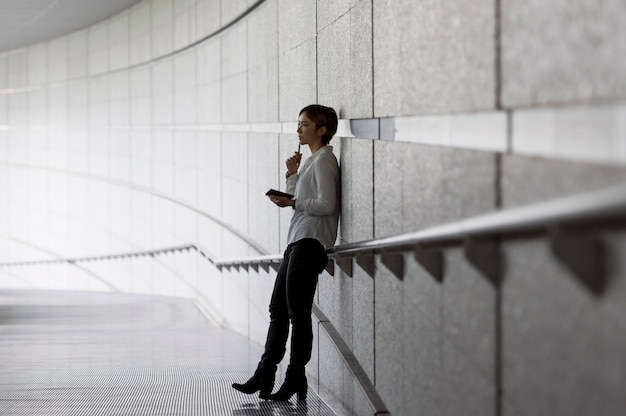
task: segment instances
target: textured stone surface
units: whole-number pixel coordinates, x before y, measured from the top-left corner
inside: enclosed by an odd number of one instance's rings
[[[278,15],[277,1],[270,1],[248,19],[248,67],[249,79],[248,90],[249,122],[273,122],[278,121]]]
[[[48,74],[48,78],[49,82],[66,80],[69,70],[69,63],[67,59],[67,42],[65,38],[58,38],[48,43],[48,52],[49,56],[55,56],[56,59],[49,61]]]
[[[547,242],[534,240],[507,244],[507,255],[510,259],[507,278],[503,291],[503,344],[505,348],[503,354],[505,393],[505,411],[514,415],[531,414],[539,412],[556,414],[618,414],[626,403],[620,388],[626,380],[626,363],[622,348],[626,344],[623,302],[613,304],[613,300],[624,296],[624,265],[623,258],[624,238],[621,233],[618,238],[607,238],[612,260],[610,269],[611,283],[606,294],[599,297],[593,295],[573,277],[571,273],[551,255]]]
[[[222,116],[221,105],[221,100],[222,90],[220,82],[221,76],[221,67],[215,63],[215,56],[220,56],[221,44],[220,40],[210,40],[199,45],[196,50],[197,106],[197,119],[198,123],[215,123],[221,121]]]
[[[341,152],[342,202],[341,233],[344,243],[367,240],[373,238],[373,197],[372,193],[374,177],[373,158],[373,150],[374,142],[369,140],[358,140],[348,139],[341,142]]]
[[[197,108],[196,70],[195,53],[188,51],[178,55],[174,60],[174,93],[174,117],[176,124],[183,125],[193,124],[196,122]]]
[[[47,80],[47,64],[48,54],[47,45],[42,43],[28,46],[27,55],[28,64],[26,69],[28,78],[27,85],[43,85]]]
[[[225,33],[221,38],[221,56],[220,60],[221,70],[221,87],[224,92],[221,96],[221,111],[222,121],[230,123],[235,122],[248,122],[247,105],[241,105],[247,102],[247,95],[248,91],[247,82],[247,53],[246,49],[247,42],[246,25],[237,25],[231,30]]]
[[[405,257],[405,264],[406,270],[403,283],[404,285],[404,296],[408,299],[407,306],[408,310],[412,313],[419,313],[425,317],[438,327],[442,326],[442,298],[443,286],[441,282],[431,275],[411,257],[413,257],[409,251]]]
[[[315,39],[308,39],[298,46],[280,55],[279,60],[279,104],[280,102],[279,115],[281,121],[293,121],[297,120],[299,110],[307,105],[317,102],[316,67],[316,43]]]
[[[349,11],[352,3],[355,3],[355,0],[317,0],[317,31],[319,32],[336,21]]]
[[[621,352],[626,341],[622,335],[625,331],[623,296],[624,292],[623,235],[617,234],[591,233],[600,237],[606,248],[607,286],[602,295],[595,295],[559,260],[552,253],[549,241],[540,239],[506,243],[505,248],[507,266],[503,289],[503,370],[505,390],[504,411],[515,416],[540,412],[555,414],[611,414],[624,407],[624,399],[617,387],[623,384],[626,373],[626,363]],[[534,158],[508,157],[503,159],[503,205],[510,207],[549,200],[564,195],[582,192],[625,181],[623,169]]]
[[[350,409],[353,405],[353,384],[347,368],[325,331],[319,328],[319,349],[320,353],[319,374],[320,384],[319,395],[332,405],[340,405],[345,409]]]
[[[495,10],[493,2],[485,0],[474,1],[468,0],[452,3],[444,1],[416,2],[405,0],[392,4],[388,1],[374,1],[374,115],[378,117],[393,115],[447,113],[452,112],[493,109],[495,105]]]
[[[441,364],[442,356],[441,346],[442,342],[442,335],[438,317],[434,319],[420,312],[409,295],[404,297],[403,301],[405,342],[403,354],[405,365],[404,379],[402,383],[403,395],[402,414],[408,415],[413,414],[439,414],[442,404],[445,399],[441,397],[442,385],[442,368]]]
[[[150,15],[151,33],[150,37],[151,41],[151,58],[153,59],[167,54],[173,51],[173,28],[174,24],[173,13],[173,0],[152,0],[150,4]]]
[[[626,80],[623,75],[626,71],[626,44],[622,41],[626,36],[626,29],[623,22],[626,17],[626,5],[618,0],[578,0],[574,1],[560,0],[547,4],[540,0],[522,2],[503,0],[502,5],[502,99],[505,106],[526,106],[550,103],[576,103],[618,98],[626,96]]]
[[[440,406],[437,410],[437,414],[449,416],[464,414],[492,416],[497,414],[495,405],[496,391],[494,385],[482,374],[476,371],[471,360],[464,354],[464,350],[456,348],[454,342],[444,341],[442,349],[441,394],[443,399]]]
[[[222,166],[228,168],[222,171],[222,192],[220,197],[222,206],[222,215],[221,219],[241,232],[247,234],[249,220],[248,215],[248,156],[249,154],[247,144],[248,139],[246,133],[222,133],[222,146],[221,150]]]
[[[373,104],[373,54],[371,44],[373,29],[372,5],[369,1],[361,0],[350,10],[350,66],[352,70],[351,75],[350,108],[341,116],[344,118],[350,118],[369,117],[373,116],[374,111]]]
[[[316,33],[316,6],[317,0],[305,0],[294,2],[290,0],[278,0],[279,45],[279,52],[281,55],[288,51],[292,50],[308,40],[315,37]]]
[[[196,14],[195,19],[196,35],[196,39],[201,39],[219,29],[221,22],[220,10],[221,8],[221,1],[205,0],[198,0],[196,3]]]
[[[327,274],[321,275],[318,283],[319,303],[320,308],[333,324],[341,336],[348,345],[353,345],[353,282],[341,273],[336,272],[334,277]]]
[[[128,41],[129,39],[129,12],[126,11],[119,14],[108,22],[108,44],[110,60],[109,61],[109,70],[114,70],[128,67],[129,61],[129,57],[130,45]]]
[[[150,30],[151,24],[150,7],[150,3],[146,2],[141,2],[131,8],[129,12],[130,26],[129,46],[130,48],[130,64],[136,64],[148,61],[151,55],[151,49]]]
[[[446,339],[459,348],[471,363],[471,367],[466,370],[471,373],[479,373],[487,380],[494,382],[495,367],[496,321],[495,315],[496,305],[496,288],[465,259],[461,249],[446,250],[446,271],[442,291],[442,330]]]
[[[405,151],[400,155],[402,176],[401,184],[395,185],[402,188],[402,232],[411,232],[423,228],[461,219],[493,210],[495,202],[495,158],[491,153],[424,145],[416,146],[407,146]]]
[[[461,219],[495,209],[495,159],[492,153],[438,147],[381,141],[375,143],[375,196],[376,236],[380,237],[419,230],[419,229]]]
[[[269,188],[276,188],[277,169],[280,164],[278,160],[278,134],[258,134],[250,133],[247,148],[248,146],[250,156],[247,162],[248,168],[248,196],[249,206],[247,210],[249,219],[249,227],[247,235],[262,246],[270,253],[281,253],[285,248],[279,246],[279,230],[277,226],[279,218],[279,209],[264,195]],[[223,165],[228,167],[228,162]]]
[[[196,7],[196,0],[183,0],[173,2],[174,46],[174,50],[179,50],[190,44],[194,40]]]
[[[398,143],[383,141],[375,141],[374,146],[374,237],[379,238],[399,234],[402,230],[402,186],[404,179],[403,175],[398,174],[402,168],[402,154],[409,150],[409,145],[402,143]]]
[[[367,2],[360,2],[357,7],[344,14],[331,24],[320,31],[318,38],[318,91],[319,101],[336,109],[341,118],[370,117],[372,113],[372,70],[371,36],[372,30],[371,5]]]
[[[374,280],[361,269],[357,266],[353,264],[354,272],[352,279],[353,294],[352,305],[353,318],[352,341],[352,351],[373,384],[375,378],[375,334],[374,327],[375,323],[374,318],[375,309],[374,302]]]
[[[173,62],[170,60],[163,60],[151,67],[151,101],[152,123],[157,124],[171,124],[174,118],[173,101],[173,83],[174,79],[173,70]]]
[[[405,337],[403,321],[403,308],[399,306],[403,300],[403,288],[401,282],[379,263],[375,281],[375,327],[376,375],[375,384],[378,391],[391,414],[402,414],[402,410],[404,398],[404,392],[401,387],[406,380],[406,364],[404,354]]]
[[[246,11],[250,5],[256,2],[252,0],[220,0],[217,2],[221,3],[221,19],[222,25],[227,24],[234,20]]]
[[[107,72],[109,63],[108,30],[108,22],[104,21],[88,28],[87,30],[89,74],[92,75]]]
[[[550,200],[562,196],[584,192],[624,182],[626,178],[626,172],[622,168],[552,160],[541,158],[507,156],[502,159],[502,207],[507,208]]]
[[[28,64],[27,60],[28,56],[26,47],[15,51],[8,55],[7,76],[7,84],[13,87],[23,87],[27,85]]]

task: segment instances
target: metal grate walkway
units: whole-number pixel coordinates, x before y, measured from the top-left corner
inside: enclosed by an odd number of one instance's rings
[[[206,320],[190,301],[168,298],[113,294],[19,291],[0,291],[0,415],[20,416],[91,415],[259,415],[334,415],[330,408],[311,390],[306,404],[296,404],[295,395],[291,402],[268,402],[236,392],[230,386],[233,381],[245,381],[254,369],[261,352],[241,336],[216,327]],[[282,381],[281,374],[277,374],[277,387]]]

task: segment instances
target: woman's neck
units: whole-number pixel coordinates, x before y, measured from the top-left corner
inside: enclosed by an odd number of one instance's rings
[[[318,150],[325,146],[326,145],[322,142],[318,143],[314,143],[309,145],[310,150],[312,154],[316,153]]]

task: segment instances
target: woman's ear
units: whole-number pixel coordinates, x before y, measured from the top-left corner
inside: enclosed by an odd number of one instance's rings
[[[317,134],[321,137],[323,137],[327,132],[327,128],[324,126],[322,126],[317,129]]]

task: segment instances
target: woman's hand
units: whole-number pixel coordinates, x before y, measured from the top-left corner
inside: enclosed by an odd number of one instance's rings
[[[287,159],[286,162],[287,173],[290,175],[296,174],[298,169],[302,158],[302,154],[294,151],[294,155]]]
[[[284,207],[293,206],[295,205],[295,200],[283,196],[269,195],[270,200],[275,204],[280,207]]]

